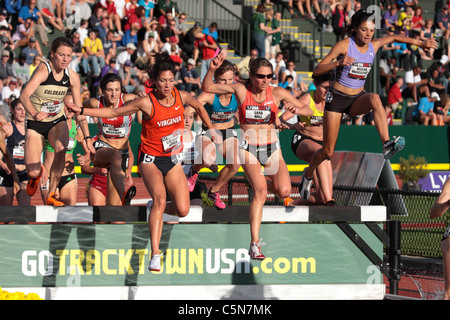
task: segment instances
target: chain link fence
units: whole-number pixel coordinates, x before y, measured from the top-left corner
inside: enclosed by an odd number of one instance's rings
[[[333,194],[337,206],[386,205],[389,220],[399,220],[401,224],[401,251],[402,255],[416,256],[441,259],[442,255],[440,248],[440,242],[448,222],[447,215],[434,219],[430,219],[429,212],[440,193],[423,191],[410,191],[375,188],[364,188],[341,186],[334,186]],[[246,178],[233,178],[220,189],[221,199],[229,206],[244,206],[249,205],[252,198],[252,190]],[[201,175],[199,181],[202,191],[203,205],[212,207],[213,203],[206,197],[206,192],[214,183],[217,177],[213,176]],[[284,201],[273,194],[269,194],[265,205],[282,205]],[[292,182],[292,190],[291,197],[299,199],[299,183]]]

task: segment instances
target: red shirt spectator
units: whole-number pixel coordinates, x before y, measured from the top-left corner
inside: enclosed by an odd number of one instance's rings
[[[393,84],[389,90],[388,94],[388,98],[387,102],[390,106],[391,105],[395,103],[401,102],[402,98],[402,96],[398,82],[397,82]]]
[[[202,54],[203,60],[208,60],[214,57],[217,48],[215,45],[215,48],[210,48],[209,45],[214,45],[215,41],[213,37],[202,34],[204,36],[201,38],[197,38],[195,41],[195,46],[200,49],[200,50]]]

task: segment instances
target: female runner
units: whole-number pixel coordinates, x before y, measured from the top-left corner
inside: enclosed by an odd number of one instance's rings
[[[63,100],[70,88],[75,104],[81,106],[81,93],[80,82],[78,74],[68,67],[71,60],[73,45],[69,39],[62,37],[53,40],[50,53],[51,61],[43,62],[37,67],[28,83],[23,90],[19,98],[27,112],[27,124],[25,148],[25,163],[27,172],[30,179],[27,186],[27,192],[31,197],[37,190],[43,169],[41,162],[41,156],[46,138],[55,151],[55,156],[50,169],[50,180],[46,204],[56,206],[64,206],[63,202],[56,197],[55,193],[64,170],[66,149],[69,141],[68,129],[64,113],[64,105]],[[89,130],[85,117],[78,118],[85,137],[89,138]],[[92,141],[87,140],[88,149],[93,152]]]
[[[203,106],[189,93],[184,91],[178,91],[174,86],[175,65],[166,51],[156,55],[156,62],[151,68],[149,74],[155,87],[148,95],[134,100],[119,108],[110,108],[106,110],[92,109],[85,109],[73,106],[75,112],[97,117],[118,117],[133,114],[141,110],[143,114],[141,140],[141,144],[139,152],[139,171],[153,202],[149,217],[149,226],[152,254],[148,269],[152,271],[161,271],[159,246],[163,227],[163,215],[166,205],[166,194],[168,193],[172,200],[173,207],[178,216],[183,217],[188,214],[190,206],[188,185],[187,180],[180,162],[181,152],[183,147],[182,138],[184,127],[183,113],[184,109],[183,104],[192,106],[196,111],[211,132],[213,141],[218,143],[222,142],[221,136],[216,133]]]
[[[65,156],[65,163],[63,173],[57,188],[57,196],[64,204],[73,206],[76,205],[77,199],[77,192],[78,188],[77,179],[75,172],[75,165],[73,156],[73,152],[79,142],[81,143],[86,152],[85,144],[81,130],[77,123],[73,118],[74,114],[72,111],[65,107],[65,114],[69,132],[69,140]],[[47,140],[44,147],[45,156],[44,163],[44,173],[42,177],[43,182],[48,180],[46,178],[46,173],[50,171],[51,166],[54,159],[54,150]],[[72,95],[67,95],[64,99],[65,105],[74,103]],[[46,198],[46,188],[48,185],[41,186],[41,191],[45,200]]]
[[[262,260],[266,257],[259,251],[262,243],[259,237],[259,231],[262,218],[262,210],[267,197],[268,190],[282,198],[289,196],[291,189],[291,183],[289,173],[281,152],[276,129],[288,127],[281,123],[277,115],[280,102],[286,102],[286,110],[293,110],[297,107],[298,113],[306,116],[312,115],[312,111],[307,106],[303,107],[288,91],[280,87],[269,87],[273,74],[273,66],[266,58],[256,58],[249,63],[249,83],[245,85],[240,83],[226,84],[212,82],[215,70],[223,63],[223,58],[219,55],[212,61],[202,86],[202,91],[219,94],[235,94],[238,104],[239,119],[241,132],[241,140],[239,148],[239,160],[254,191],[254,195],[250,207],[250,217],[251,239],[249,254],[251,259]],[[260,166],[264,166],[265,173],[271,178],[271,182],[267,182]]]
[[[26,192],[26,188],[28,177],[25,167],[24,160],[25,130],[25,109],[18,99],[16,99],[11,102],[11,106],[13,118],[11,122],[7,122],[1,115],[2,120],[0,124],[5,134],[7,148],[14,162],[16,171],[20,182],[20,186],[19,190],[14,190],[15,184],[14,176],[9,168],[9,164],[1,160],[0,161],[0,205],[13,205],[14,196],[15,194],[18,205],[23,206],[30,205],[31,199]],[[3,160],[8,161],[7,156]]]
[[[314,152],[321,148],[323,141],[323,118],[325,103],[325,98],[328,91],[331,79],[330,73],[313,77],[315,88],[317,89],[303,95],[299,99],[300,103],[307,106],[313,111],[313,115],[308,117],[300,116],[299,121],[290,127],[296,130],[293,135],[291,147],[294,154],[301,160],[309,162]],[[317,204],[334,205],[335,202],[332,197],[333,182],[332,169],[330,160],[326,160],[320,164],[314,174],[314,183],[316,187],[316,192],[314,196],[312,193],[308,200],[299,199],[293,200],[290,198],[285,198],[285,205],[298,205]],[[283,122],[289,120],[293,115],[290,111],[286,111],[279,117]]]
[[[403,137],[396,137],[390,140],[385,111],[379,96],[374,93],[365,93],[364,88],[365,81],[371,69],[377,50],[387,44],[393,42],[407,43],[419,46],[426,50],[437,48],[437,43],[434,39],[420,40],[398,35],[391,35],[376,39],[373,39],[375,28],[375,23],[369,19],[372,15],[363,10],[359,10],[352,17],[352,21],[348,29],[349,37],[335,44],[328,55],[318,64],[313,73],[316,76],[336,69],[336,74],[330,90],[327,94],[324,117],[324,136],[323,147],[316,151],[312,157],[308,167],[304,170],[300,185],[300,193],[303,199],[308,199],[314,170],[324,161],[332,157],[336,143],[342,115],[344,113],[354,116],[368,113],[373,110],[375,124],[383,144],[383,155],[385,159],[390,159],[405,146],[405,141]]]
[[[100,87],[103,95],[99,99],[95,98],[91,98],[83,103],[83,107],[86,111],[89,109],[97,109],[100,113],[98,117],[98,137],[94,144],[96,152],[93,161],[94,167],[101,168],[109,168],[108,179],[107,198],[106,205],[129,205],[136,192],[135,186],[130,186],[125,194],[125,174],[128,170],[129,154],[129,137],[133,120],[133,115],[120,116],[110,119],[107,117],[102,117],[106,110],[123,108],[125,104],[137,98],[135,94],[127,94],[122,85],[122,79],[117,75],[113,73],[108,73],[100,80]]]
[[[220,198],[219,192],[220,188],[232,178],[236,174],[240,167],[238,156],[238,143],[237,134],[234,121],[238,105],[236,98],[234,94],[225,94],[221,95],[202,92],[198,97],[198,101],[205,106],[215,129],[221,132],[223,143],[217,146],[220,153],[227,163],[222,169],[214,183],[208,191],[208,198],[210,198],[218,209],[225,209],[226,205]],[[201,129],[201,134],[198,147],[200,159],[196,161],[192,168],[191,175],[188,179],[189,187],[189,191],[194,190],[196,181],[198,177],[198,173],[202,167],[209,167],[216,163],[216,148],[210,138],[210,134],[204,125]],[[225,59],[220,67],[215,70],[214,77],[216,82],[224,84],[231,84],[235,81],[234,65]]]

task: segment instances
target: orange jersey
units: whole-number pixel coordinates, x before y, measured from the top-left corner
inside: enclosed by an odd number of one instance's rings
[[[273,98],[272,92],[272,88],[268,86],[266,93],[266,99],[261,103],[257,103],[254,99],[251,90],[248,89],[243,103],[238,107],[239,113],[239,120],[240,124],[271,124],[275,122],[276,117],[278,110],[278,108]]]
[[[152,156],[168,156],[175,155],[181,152],[183,148],[182,138],[182,134],[184,130],[184,108],[179,91],[175,88],[173,88],[172,95],[174,96],[175,100],[172,106],[167,107],[160,104],[153,92],[149,93],[148,95],[153,105],[152,109],[152,113],[149,120],[143,119],[142,121],[141,144],[141,151]]]

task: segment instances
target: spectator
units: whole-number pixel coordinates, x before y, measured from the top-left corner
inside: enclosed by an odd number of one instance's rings
[[[431,19],[426,19],[425,24],[420,31],[420,39],[424,41],[425,40],[432,38],[434,33],[433,20]],[[435,49],[430,49],[429,54],[430,57],[433,57]]]
[[[145,20],[145,8],[141,6],[137,6],[134,10],[130,15],[128,15],[127,21],[124,27],[124,31],[130,30],[132,26],[136,26],[139,29],[143,27],[146,27],[147,23]]]
[[[245,79],[248,79],[249,71],[249,65],[250,61],[257,58],[258,56],[258,50],[256,49],[251,49],[250,54],[250,55],[245,57],[236,65],[237,69],[238,72],[241,77]]]
[[[11,24],[9,23],[7,19],[8,17],[8,12],[6,9],[2,8],[0,8],[0,27],[3,26],[7,28],[10,32],[13,32],[13,28]]]
[[[168,21],[168,24],[166,28],[165,27],[161,33],[161,40],[163,43],[167,43],[174,39],[172,39],[170,38],[175,37],[175,41],[171,41],[177,43],[178,45],[179,39],[178,34],[179,34],[178,30],[176,28],[176,24],[175,19],[172,19]]]
[[[416,108],[413,113],[414,118],[418,119],[419,123],[426,126],[431,125],[438,125],[438,115],[434,111],[434,105],[436,101],[440,101],[439,95],[434,91],[429,97],[425,97],[421,98]]]
[[[444,92],[448,94],[448,86],[450,78],[450,72],[449,67],[450,69],[449,63],[449,59],[447,55],[442,55],[439,61],[434,62],[427,70],[427,77],[430,76],[431,71],[437,69],[439,73],[439,78],[444,87]]]
[[[149,22],[153,17],[153,15],[155,4],[154,6],[153,0],[140,0],[138,3],[138,5],[144,7],[145,11],[144,16]]]
[[[105,64],[109,64],[109,60],[116,57],[117,55],[117,40],[120,39],[120,36],[116,36],[114,31],[112,30],[108,30],[107,35],[105,41],[103,41],[103,45],[105,56]]]
[[[251,29],[250,33],[251,35],[252,47],[258,49],[258,57],[265,58],[265,33],[271,30],[271,28],[265,26],[265,17],[264,12],[265,14],[266,9],[264,4],[259,4],[256,9],[256,13],[253,14],[251,24]]]
[[[105,58],[102,41],[98,37],[98,31],[94,29],[89,31],[89,36],[85,40],[83,44],[83,57],[81,61],[83,68],[85,73],[93,72],[93,77],[98,77],[102,68],[104,67],[105,63]],[[90,65],[93,67],[91,71]]]
[[[98,38],[104,43],[107,33],[109,29],[109,17],[102,17],[100,22],[97,26],[92,29],[94,29],[98,31]]]
[[[11,101],[15,99],[19,98],[21,91],[21,87],[18,82],[14,77],[12,77],[7,85],[3,86],[2,91],[1,89],[2,100],[5,104],[10,105]]]
[[[397,63],[397,67],[401,68],[401,64],[399,63],[403,62],[404,68],[406,70],[410,70],[411,66],[412,68],[411,61],[411,52],[408,48],[407,44],[405,43],[395,43],[394,41],[393,45],[397,48],[395,51],[397,55],[398,53],[398,58],[396,58]],[[404,36],[405,36],[405,32],[404,28],[399,30],[399,35]]]
[[[442,39],[445,40],[444,46],[449,46],[448,41],[450,37],[449,20],[449,9],[448,5],[443,5],[441,12],[437,13],[435,18],[436,24],[437,29],[441,30],[443,36]]]
[[[136,47],[138,44],[138,32],[139,28],[137,24],[133,24],[130,29],[126,30],[121,41],[122,45],[122,46],[126,47],[127,44],[131,43],[135,45]]]
[[[1,59],[0,64],[0,77],[3,86],[7,85],[12,77],[13,77],[12,67],[10,63],[8,62],[10,58],[10,51],[8,50],[3,50]]]
[[[411,20],[411,30],[419,32],[424,27],[425,23],[425,22],[422,15],[423,11],[421,7],[420,6],[416,6],[414,10],[414,14]]]
[[[150,53],[155,52],[155,53],[159,52],[159,45],[155,39],[153,34],[155,33],[151,32],[148,34],[148,38],[140,42],[138,47],[137,48],[137,52],[136,65],[149,65],[151,58],[152,54]]]
[[[29,65],[30,69],[30,77],[41,62],[42,61],[42,57],[41,55],[38,55],[34,56],[33,62]]]
[[[89,20],[85,19],[81,19],[81,25],[83,25],[83,21],[88,21],[88,26],[84,27],[87,29],[88,27],[93,28],[95,28],[100,25],[102,18],[108,16],[105,9],[102,7],[96,7],[93,16],[92,14]]]
[[[36,8],[39,10],[43,20],[44,24],[50,24],[52,27],[62,31],[64,30],[64,25],[62,21],[59,17],[55,17],[54,11],[54,7],[52,3],[57,1],[47,0],[37,0]]]
[[[194,59],[190,58],[184,67],[182,67],[180,71],[181,75],[181,78],[183,82],[183,90],[190,92],[195,91],[198,95],[201,85],[201,81],[195,69],[195,63]]]
[[[217,41],[218,39],[218,25],[216,22],[212,22],[209,26],[203,29],[202,32],[208,36],[210,36],[215,40]]]
[[[121,68],[118,72],[119,75],[122,79],[122,85],[124,86],[128,93],[132,93],[135,89],[138,84],[139,84],[139,80],[137,71],[134,67],[133,69],[133,64],[132,62],[128,60],[123,64],[123,68]]]
[[[124,63],[127,61],[131,61],[133,62],[132,56],[133,56],[137,48],[136,47],[133,43],[129,43],[128,45],[127,43],[125,50],[118,54],[116,58],[116,64],[115,68],[119,71]]]
[[[401,48],[399,47],[401,46],[397,46],[392,42],[387,44],[385,44],[381,49],[380,59],[387,59],[391,57],[395,58],[396,60],[396,66],[398,67],[399,60],[399,56],[396,50]],[[393,36],[395,31],[395,29],[394,28],[390,28],[386,30],[386,36]]]
[[[13,43],[14,43],[14,47],[24,48],[29,44],[29,40],[33,37],[35,40],[34,32],[32,27],[32,23],[31,18],[27,18],[24,23],[19,24],[14,33],[12,37]],[[42,56],[42,52],[41,47],[39,43],[36,43],[36,48]]]
[[[26,62],[26,56],[22,53],[18,55],[18,60],[12,64],[12,70],[15,78],[17,78],[19,87],[21,87],[25,85],[29,82],[30,78],[30,71],[29,66]]]
[[[412,70],[407,71],[404,76],[405,80],[406,87],[403,91],[403,97],[412,97],[415,103],[419,101],[419,95],[421,96],[423,95],[427,97],[430,95],[428,87],[426,84],[426,79],[422,79],[420,74],[422,69],[416,65]]]
[[[336,5],[333,10],[332,15],[332,23],[333,31],[336,37],[336,43],[344,38],[344,31],[347,25],[347,18],[348,20],[347,14],[344,9],[344,6],[342,2],[338,2],[334,4]]]
[[[387,103],[391,110],[395,113],[398,108],[399,104],[403,104],[403,99],[401,91],[401,89],[403,86],[404,81],[402,77],[400,76],[396,76],[394,82],[390,88],[388,92]]]
[[[274,58],[270,59],[270,61],[273,67],[274,73],[278,78],[279,78],[286,68],[286,65],[283,54],[282,52],[278,51],[275,56]]]
[[[179,33],[180,41],[184,38],[187,32],[188,31],[186,22],[187,16],[185,13],[181,13],[175,20],[176,22],[176,29]]]
[[[105,12],[106,10],[107,17],[108,15],[111,19],[109,21],[109,29],[113,30],[117,30],[117,32],[121,35],[123,35],[122,26],[121,22],[120,17],[117,13],[115,5],[113,0],[106,0],[106,3],[102,3],[102,1],[98,1],[95,8],[94,9],[94,13],[100,7],[102,7]]]
[[[48,45],[47,29],[46,31],[45,25],[42,19],[41,15],[36,7],[36,0],[30,0],[28,5],[22,6],[19,12],[18,19],[18,23],[24,24],[27,18],[31,18],[32,23],[31,24],[33,30],[40,38],[44,46]]]
[[[89,4],[89,0],[85,1],[86,0],[78,0],[73,3],[71,3],[79,8],[79,15],[80,19],[82,19],[88,21],[91,19],[92,15],[92,10],[90,5]],[[117,8],[117,3],[120,1],[115,1]],[[64,10],[63,10],[64,12],[66,11]]]
[[[126,4],[129,3],[128,0],[115,0],[114,3],[115,3],[116,11],[121,21],[124,21],[126,18]]]
[[[33,63],[34,59],[35,56],[40,55],[41,55],[37,49],[36,46],[37,42],[35,37],[30,37],[28,44],[22,51],[22,54],[24,54],[26,58],[25,62],[29,65]]]
[[[22,1],[14,0],[4,0],[4,5],[6,9],[8,14],[11,18],[11,22],[10,20],[11,25],[17,25],[17,23],[18,15],[21,9],[22,5]]]
[[[161,53],[165,51],[169,53],[169,56],[171,53],[174,46],[175,48],[175,52],[176,54],[180,54],[180,49],[178,45],[177,38],[174,36],[173,36],[169,38],[169,41],[165,42],[161,49]]]
[[[292,90],[298,90],[297,78],[297,74],[295,70],[295,64],[293,60],[289,60],[291,61],[288,61],[287,68],[283,71],[279,80],[279,82],[284,83],[286,82],[286,78],[288,75],[292,76],[293,81],[289,84],[289,88],[290,86]]]
[[[173,1],[169,0],[158,0],[157,3],[157,10],[155,10],[154,15],[159,19],[159,23],[162,25],[166,24],[166,18],[167,14],[172,14],[174,17],[175,11],[175,7]]]
[[[69,67],[78,73],[80,73],[79,65],[83,56],[83,51],[82,44],[80,40],[80,35],[76,30],[72,35],[71,39],[73,44],[72,57],[72,59],[70,63],[69,62]]]
[[[76,31],[80,36],[80,40],[81,44],[84,44],[85,39],[87,39],[89,35],[89,31],[88,26],[89,25],[87,20],[81,20],[80,22],[80,26],[78,27]],[[94,29],[95,27],[95,26],[91,28]],[[103,10],[102,8],[101,10]]]
[[[217,44],[211,36],[204,35],[200,27],[195,31],[194,35],[196,39],[195,44],[194,56],[193,58],[196,63],[200,53],[202,57],[201,72],[200,77],[202,81],[209,67],[209,65],[211,60],[215,55],[218,48]]]
[[[281,41],[281,30],[280,23],[275,17],[274,10],[270,7],[266,12],[266,27],[269,27],[271,30],[266,32],[265,41],[265,45],[266,59],[270,60],[271,58],[275,56],[275,53],[279,51],[279,44]]]
[[[398,23],[397,8],[394,6],[392,6],[389,10],[384,13],[382,23],[383,21],[382,33],[386,33],[386,31],[392,28],[395,29],[397,26],[398,28]]]
[[[194,35],[194,31],[199,28],[199,23],[196,23],[196,25],[188,30],[185,36],[181,39],[180,40],[180,47],[185,56],[185,59],[193,58],[195,45],[195,41],[196,39]]]
[[[397,74],[396,60],[392,57],[391,57],[387,59],[380,59],[380,78],[381,88],[385,89],[386,93],[389,92],[390,86]]]
[[[116,60],[115,58],[111,58],[109,61],[109,63],[104,66],[101,71],[99,76],[95,81],[93,84],[94,90],[98,90],[98,87],[102,78],[108,73],[114,73],[118,75],[118,72],[116,68],[115,69],[116,64]]]
[[[446,93],[445,88],[440,79],[439,74],[439,70],[437,69],[432,69],[427,78],[427,84],[429,88],[430,93],[436,92],[439,95],[443,93]]]

